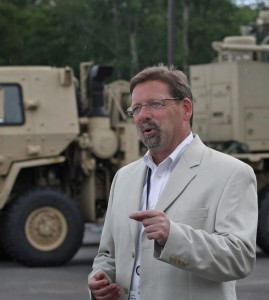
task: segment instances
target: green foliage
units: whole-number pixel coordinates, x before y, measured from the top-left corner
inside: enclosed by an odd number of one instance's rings
[[[140,67],[141,68],[151,65],[160,63],[161,62],[165,63],[167,60],[167,12],[166,1],[154,1],[156,5],[148,6],[145,10],[144,19],[139,29],[138,40],[139,47]]]
[[[228,35],[239,35],[239,25],[236,15],[238,8],[226,0],[218,1],[203,0],[201,1],[194,1],[191,7],[191,18],[189,28],[189,39],[190,51],[188,61],[189,64],[196,64],[210,61],[214,55],[211,45],[212,41],[221,40]]]
[[[11,63],[12,59],[12,54],[14,50],[14,39],[16,36],[16,32],[14,29],[16,26],[16,8],[11,3],[7,2],[3,2],[0,6],[0,64],[7,64]]]
[[[1,0],[0,5],[0,65],[46,65],[63,66],[68,65],[74,68],[77,74],[80,61],[94,61],[100,64],[109,64],[115,67],[114,77],[127,79],[140,69],[149,65],[167,61],[167,0],[155,0],[149,1],[137,0]],[[222,39],[228,35],[239,35],[240,25],[256,20],[257,11],[249,7],[236,7],[231,0],[175,0],[176,4],[176,65],[181,67],[191,64],[205,63],[213,60],[215,54],[211,47],[212,41]],[[189,13],[188,23],[183,21],[183,5],[187,5]],[[188,47],[187,51],[183,41],[187,41]]]

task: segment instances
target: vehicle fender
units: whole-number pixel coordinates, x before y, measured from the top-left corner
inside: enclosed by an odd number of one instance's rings
[[[8,201],[11,192],[17,177],[20,171],[20,170],[31,167],[35,167],[47,165],[58,164],[62,163],[66,160],[64,156],[56,156],[56,157],[37,159],[24,161],[14,162],[11,167],[9,171],[7,176],[4,179],[1,186],[0,195],[0,209],[2,209]]]

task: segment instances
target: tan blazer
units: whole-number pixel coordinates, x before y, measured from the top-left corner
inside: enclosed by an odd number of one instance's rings
[[[196,135],[193,141],[185,151],[173,171],[155,208],[164,211],[170,220],[170,231],[168,239],[164,247],[160,247],[142,235],[140,279],[140,300],[236,300],[235,285],[235,280],[243,278],[249,274],[253,268],[255,261],[255,257],[257,217],[257,204],[256,181],[253,170],[247,165],[236,159],[206,147]],[[128,299],[132,273],[135,259],[135,249],[137,234],[137,222],[128,218],[131,212],[139,210],[143,186],[145,182],[146,167],[142,159],[121,169],[116,175],[112,184],[108,208],[100,244],[99,253],[94,261],[93,270],[89,277],[101,270],[107,274],[111,282],[115,282],[121,287],[122,293],[121,299]]]

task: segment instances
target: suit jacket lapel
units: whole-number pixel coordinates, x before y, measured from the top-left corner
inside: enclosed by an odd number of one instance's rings
[[[145,164],[141,159],[141,162],[132,170],[132,174],[128,178],[132,184],[131,183],[129,193],[128,208],[128,212],[130,213],[136,211],[141,210],[141,201],[145,180],[147,169],[147,168]],[[129,218],[129,222],[132,238],[135,244],[137,239],[138,225],[139,225],[137,221],[130,219]]]
[[[184,152],[182,156],[179,160],[171,174],[167,183],[165,187],[155,208],[156,209],[165,211],[179,196],[184,190],[190,182],[194,179],[196,175],[196,171],[194,167],[199,166],[202,158],[202,153],[205,148],[205,146],[197,135],[194,139],[192,142]]]
[[[182,156],[172,172],[160,198],[155,208],[156,209],[165,211],[177,198],[184,190],[189,183],[195,178],[196,174],[195,167],[199,165],[201,161],[202,157],[202,153],[205,148],[205,146],[197,135],[192,142],[184,152]],[[134,167],[131,171],[130,178],[128,175],[128,180],[130,180],[129,191],[128,195],[129,201],[127,201],[128,205],[128,212],[130,213],[141,209],[141,201],[143,189],[144,186],[147,168],[142,158]],[[137,240],[138,226],[138,222],[130,219],[129,222],[132,239],[135,244]]]

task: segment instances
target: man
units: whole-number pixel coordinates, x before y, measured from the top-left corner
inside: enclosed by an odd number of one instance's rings
[[[139,137],[149,150],[144,158],[124,167],[116,174],[112,184],[107,213],[98,254],[94,261],[93,268],[88,280],[91,298],[99,300],[129,299],[142,300],[191,300],[236,300],[235,281],[248,275],[253,268],[255,261],[256,231],[257,223],[257,205],[256,182],[253,170],[241,161],[206,147],[197,136],[191,132],[192,112],[192,94],[186,76],[178,70],[160,65],[145,69],[132,78],[130,88],[132,99],[131,107],[127,110],[129,115],[133,117]]]

